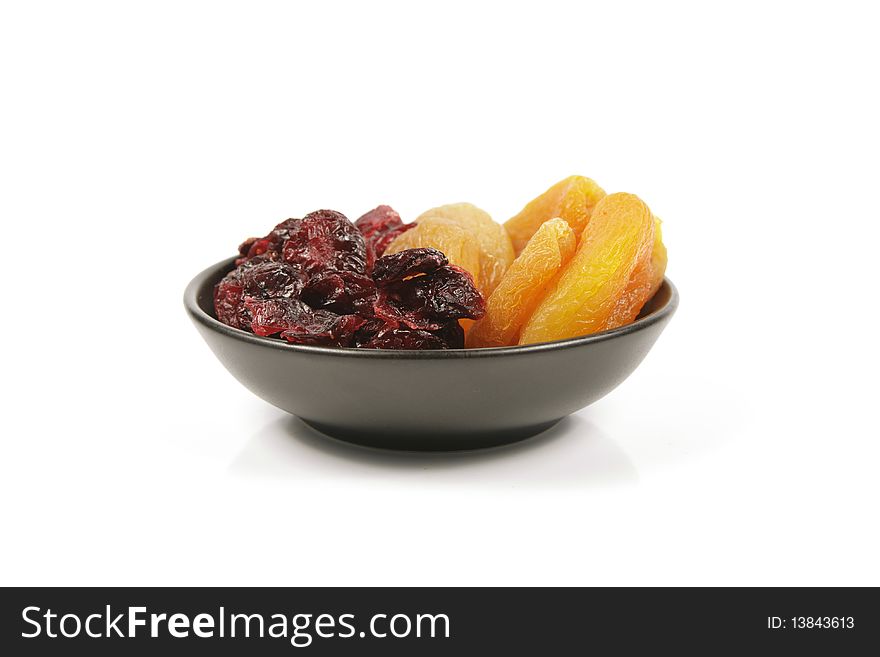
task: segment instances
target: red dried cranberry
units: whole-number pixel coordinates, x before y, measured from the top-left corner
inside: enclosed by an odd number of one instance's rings
[[[248,329],[251,321],[250,313],[244,303],[246,296],[261,299],[298,297],[304,281],[304,276],[299,270],[288,264],[269,260],[263,255],[248,260],[228,274],[215,286],[214,295],[215,311],[220,321],[236,328]]]
[[[370,340],[361,345],[363,348],[382,349],[416,350],[431,349],[444,349],[448,348],[445,342],[433,333],[428,331],[405,328],[390,328],[380,332]]]
[[[235,261],[236,266],[240,265],[247,260],[250,250],[254,245],[261,238],[252,237],[247,239],[242,243],[238,246],[239,258]]]
[[[380,319],[371,318],[365,321],[358,329],[354,336],[353,342],[353,346],[360,347],[371,341],[380,331],[391,328],[395,328],[397,324],[390,325]]]
[[[262,261],[252,266],[246,266],[257,261],[255,259],[248,262],[240,276],[246,296],[260,298],[291,298],[299,295],[305,281],[305,276],[300,270],[284,262]]]
[[[214,303],[215,313],[219,321],[234,328],[245,329],[249,325],[241,315],[242,307],[243,287],[236,271],[232,271],[214,287]]]
[[[283,247],[289,236],[290,230],[299,224],[301,220],[296,218],[289,218],[276,225],[268,235],[262,238],[250,238],[239,246],[240,257],[235,262],[236,266],[244,263],[255,257],[264,256],[270,260],[281,260]]]
[[[441,252],[432,248],[415,248],[398,252],[394,254],[381,257],[376,261],[372,274],[377,285],[381,286],[400,281],[418,274],[423,274],[431,272],[448,263],[446,256]]]
[[[372,316],[372,309],[377,296],[377,292],[375,284],[369,276],[347,271],[319,273],[312,277],[304,287],[300,298],[313,308],[329,310],[341,314],[357,314],[365,316]]]
[[[330,210],[319,210],[305,216],[298,224],[290,227],[288,237],[283,247],[282,255],[285,262],[302,267],[309,274],[326,271],[351,271],[363,274],[367,274],[367,250],[363,236],[343,214]]]
[[[402,323],[411,329],[438,330],[445,320],[470,319],[480,319],[485,313],[485,302],[474,284],[472,277],[464,270],[452,265],[446,265],[426,274],[382,286],[374,308],[375,315],[389,323]]]
[[[434,317],[449,319],[480,319],[486,314],[485,301],[478,290],[470,273],[456,265],[447,265],[434,271],[428,276],[418,277],[412,280],[416,286],[420,286],[424,290],[421,297],[427,301],[427,305]]]
[[[363,323],[363,319],[355,315],[338,315],[328,311],[314,310],[298,299],[268,299],[264,300],[245,298],[244,302],[252,317],[251,327],[254,333],[261,336],[279,335],[292,343],[331,346],[347,346],[351,344],[354,334]]]
[[[405,349],[410,350],[433,349],[447,349],[464,348],[464,334],[463,330],[457,321],[450,320],[444,323],[439,329],[432,331],[413,329],[403,326],[396,327],[391,325],[378,326],[376,322],[369,322],[362,327],[356,335],[354,344],[359,347],[381,349]]]
[[[356,346],[387,349],[437,349],[464,348],[464,334],[458,320],[464,318],[479,319],[485,312],[485,305],[468,272],[449,264],[444,254],[432,248],[412,249],[371,261],[374,247],[380,254],[397,232],[408,228],[389,206],[380,206],[360,219],[357,228],[340,213],[322,209],[301,219],[289,219],[277,225],[266,237],[246,240],[239,248],[237,266],[214,287],[215,312],[220,322],[264,336],[277,335],[293,343],[330,346]]]
[[[374,313],[376,317],[393,326],[402,324],[411,329],[420,330],[435,330],[440,328],[441,322],[427,311],[427,303],[425,299],[421,298],[422,288],[412,285],[410,280],[396,284],[380,288],[377,300],[374,306]]]
[[[381,205],[366,213],[355,222],[356,226],[364,236],[368,247],[372,252],[375,258],[381,257],[390,243],[395,238],[402,233],[414,227],[415,223],[404,224],[397,212],[387,205]]]
[[[464,343],[465,335],[464,330],[457,320],[448,320],[440,329],[432,332],[443,341],[447,348],[454,349],[459,349],[464,348]]]

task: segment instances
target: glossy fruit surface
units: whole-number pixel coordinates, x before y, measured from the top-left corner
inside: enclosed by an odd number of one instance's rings
[[[449,263],[444,253],[431,248],[409,249],[376,258],[389,234],[400,234],[403,225],[395,212],[388,206],[381,206],[363,216],[357,227],[338,211],[320,210],[299,219],[285,220],[264,238],[251,238],[240,246],[236,266],[215,285],[213,297],[215,314],[222,323],[264,337],[276,336],[295,344],[386,349],[447,349],[464,347],[464,332],[459,322],[482,318],[486,305],[469,272]]]
[[[581,176],[570,176],[554,185],[545,192],[528,203],[518,214],[507,221],[504,225],[510,237],[516,253],[520,253],[531,237],[546,220],[559,217],[567,221],[579,239],[598,201],[605,196],[605,192],[591,179]]]
[[[510,267],[498,286],[487,301],[486,316],[475,324],[467,334],[466,343],[467,347],[495,347],[515,345],[518,341],[524,322],[530,317],[536,306],[546,293],[548,285],[569,261],[576,249],[576,238],[573,230],[564,219],[556,218],[543,223]]]
[[[615,314],[629,313],[637,306],[639,310],[647,299],[648,288],[643,285],[644,277],[633,276],[650,261],[654,244],[655,220],[646,204],[633,194],[617,193],[605,197],[598,203],[571,261],[562,270],[546,295],[524,326],[519,343],[524,344],[545,342],[587,335],[604,329]],[[637,290],[627,297],[628,289],[632,278],[638,281]]]
[[[651,257],[638,265],[632,273],[626,289],[609,317],[600,330],[605,330],[620,327],[635,320],[645,302],[657,292],[664,278],[667,261],[667,251],[662,239],[661,224],[660,220],[655,218],[654,231],[654,240]]]
[[[380,205],[360,217],[355,223],[356,228],[360,231],[365,238],[368,250],[368,268],[370,268],[375,259],[382,256],[393,239],[405,231],[415,227],[415,223],[403,224],[399,214],[388,205]]]

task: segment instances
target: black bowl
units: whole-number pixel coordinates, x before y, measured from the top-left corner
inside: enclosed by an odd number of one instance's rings
[[[513,442],[544,431],[568,415],[596,401],[620,384],[642,361],[670,319],[678,304],[678,293],[668,278],[633,324],[585,337],[525,346],[479,349],[412,351],[327,348],[289,344],[279,339],[262,337],[221,324],[213,315],[213,286],[233,267],[233,258],[208,267],[188,284],[183,301],[196,327],[222,364],[245,386],[266,401],[294,415],[321,432],[346,441],[378,447],[411,450],[450,450],[482,448]]]

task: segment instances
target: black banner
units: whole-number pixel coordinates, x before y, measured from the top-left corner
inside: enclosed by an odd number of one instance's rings
[[[876,589],[808,588],[778,589],[643,588],[601,589],[498,588],[494,589],[426,588],[8,588],[2,590],[0,649],[4,655],[51,655],[60,654],[119,655],[160,654],[164,656],[201,654],[312,655],[376,654],[391,655],[488,654],[562,654],[600,649],[623,655],[653,647],[666,653],[706,655],[728,650],[770,650],[785,654],[855,654],[878,647],[880,604]]]

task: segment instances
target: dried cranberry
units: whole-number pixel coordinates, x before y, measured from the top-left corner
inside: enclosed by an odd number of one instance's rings
[[[423,274],[431,272],[448,263],[446,256],[441,252],[432,248],[416,248],[402,251],[394,254],[381,257],[376,261],[372,274],[377,285],[381,286],[400,281],[418,274]]]
[[[365,324],[356,334],[354,344],[359,347],[379,349],[405,349],[410,350],[433,349],[449,349],[464,348],[464,332],[458,322],[451,320],[444,323],[439,329],[431,331],[419,329],[412,329],[404,326],[380,325],[374,320]]]
[[[402,233],[414,227],[415,223],[404,224],[397,212],[387,205],[381,205],[366,213],[355,222],[356,226],[364,236],[368,247],[372,252],[375,258],[381,257],[392,240]]]
[[[405,328],[389,328],[380,332],[369,341],[361,345],[363,348],[382,349],[418,350],[429,349],[444,349],[449,348],[442,339],[433,333],[428,331]]]
[[[309,274],[326,271],[351,271],[363,274],[367,274],[367,249],[363,236],[343,214],[330,210],[320,210],[307,215],[295,225],[290,227],[288,237],[283,247],[282,255],[285,262],[302,267]]]
[[[427,301],[420,296],[423,292],[422,288],[414,286],[410,280],[396,284],[380,288],[377,300],[374,306],[374,313],[376,317],[393,326],[402,324],[411,329],[420,330],[435,330],[440,328],[442,323],[427,310]]]
[[[235,261],[236,267],[256,257],[263,256],[270,260],[281,260],[283,247],[289,236],[291,229],[299,224],[301,220],[296,218],[289,218],[276,225],[268,235],[262,238],[249,238],[239,246],[240,257]]]
[[[262,261],[252,266],[246,266],[256,261],[251,259],[244,267],[240,277],[246,296],[260,298],[287,298],[299,296],[306,278],[300,270],[284,262]]]
[[[381,331],[390,328],[395,328],[397,324],[390,325],[380,319],[372,318],[365,321],[358,329],[354,336],[353,342],[353,346],[360,347],[371,341]]]
[[[376,283],[369,276],[347,271],[319,273],[312,277],[302,290],[301,299],[313,308],[329,310],[341,314],[358,314],[371,317],[373,305],[377,297]]]
[[[444,254],[432,248],[412,249],[373,260],[374,249],[380,254],[393,237],[408,228],[391,208],[383,205],[360,218],[357,228],[340,213],[322,209],[301,219],[289,219],[277,225],[266,237],[246,240],[240,247],[236,267],[214,287],[215,314],[222,323],[263,336],[276,335],[295,344],[392,349],[439,349],[464,348],[464,334],[458,320],[464,318],[477,319],[485,314],[485,304],[468,272],[449,264]]]
[[[305,276],[296,268],[285,263],[269,260],[268,256],[262,255],[248,260],[228,274],[215,286],[214,295],[215,312],[220,321],[233,327],[245,329],[249,327],[251,320],[250,313],[244,303],[244,298],[251,297],[259,299],[296,297],[300,294]]]
[[[236,271],[232,271],[214,287],[214,303],[215,313],[219,321],[234,328],[245,329],[248,324],[247,319],[242,317],[242,308],[243,286]]]
[[[427,305],[434,317],[448,319],[480,319],[486,314],[485,301],[478,290],[470,273],[463,269],[454,265],[447,265],[434,271],[428,276],[411,279],[415,285],[423,289],[422,297],[427,301]]]
[[[382,286],[374,308],[376,316],[390,323],[402,323],[411,329],[438,330],[445,320],[470,319],[480,319],[485,313],[485,302],[474,284],[472,277],[465,271],[453,265],[445,265],[427,274]]]
[[[333,346],[347,346],[351,344],[354,334],[363,323],[363,319],[355,315],[338,315],[328,311],[314,310],[298,299],[268,299],[264,300],[245,298],[244,302],[252,317],[251,327],[254,333],[261,336],[279,335],[292,343]]]
[[[459,349],[464,348],[464,343],[465,335],[464,330],[457,320],[449,320],[439,329],[432,333],[443,341],[447,348],[454,349]]]
[[[239,258],[235,261],[236,267],[247,260],[249,252],[256,242],[261,240],[261,238],[252,237],[247,239],[238,246]]]

